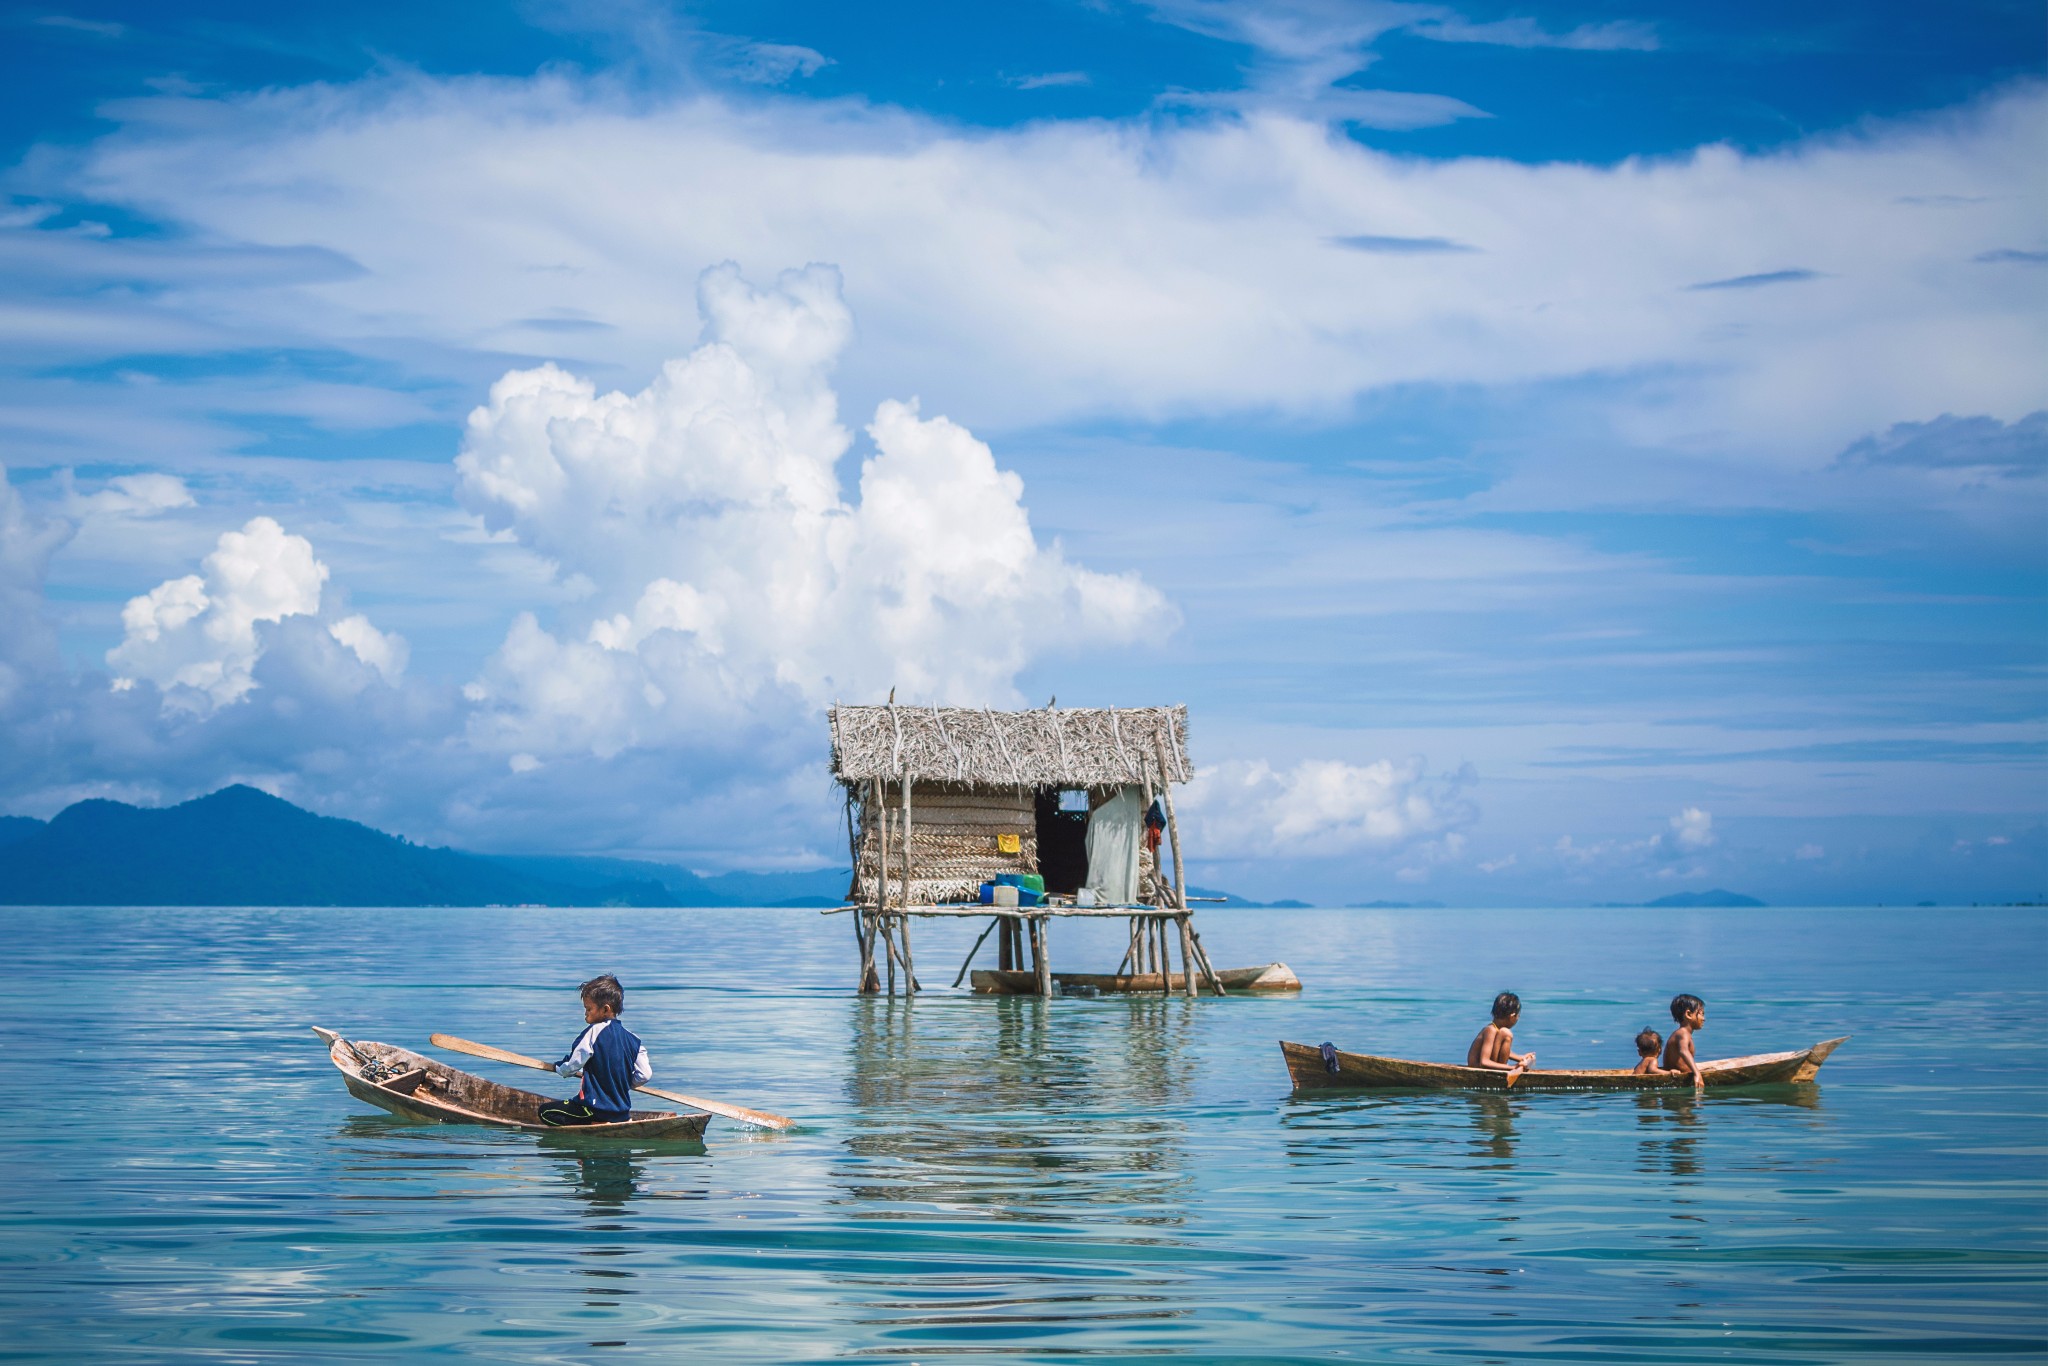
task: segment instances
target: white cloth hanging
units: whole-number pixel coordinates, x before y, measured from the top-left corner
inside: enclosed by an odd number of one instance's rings
[[[1128,785],[1121,787],[1116,795],[1092,811],[1086,831],[1087,886],[1095,892],[1099,905],[1126,905],[1136,903],[1138,893],[1139,855],[1144,813],[1140,788]]]

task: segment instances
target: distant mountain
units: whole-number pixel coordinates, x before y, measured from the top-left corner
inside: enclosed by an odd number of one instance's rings
[[[0,905],[189,905],[468,906],[497,905],[715,907],[827,907],[842,904],[851,876],[846,868],[704,876],[673,864],[605,857],[480,855],[420,846],[359,823],[315,814],[250,787],[237,785],[176,806],[151,810],[99,799],[77,803],[47,822],[25,817],[0,817]],[[1304,907],[1300,901],[1258,902],[1211,889],[1189,887],[1190,896],[1220,898],[1226,907]]]
[[[421,847],[355,822],[319,816],[255,789],[239,784],[171,808],[145,809],[100,799],[76,803],[33,831],[10,826],[0,845],[0,904],[85,905],[324,905],[403,906],[517,904],[673,904],[660,882],[619,880],[576,888],[448,849]]]
[[[1672,894],[1644,903],[1649,908],[1701,908],[1762,907],[1767,904],[1755,898],[1721,889],[1714,889],[1705,892]]]
[[[597,887],[622,881],[659,883],[672,899],[661,904],[696,907],[821,907],[841,905],[851,879],[849,870],[831,868],[791,873],[728,873],[706,877],[676,865],[614,858],[567,856],[478,856],[502,867],[572,887]]]
[[[1212,902],[1220,902],[1230,908],[1310,909],[1311,903],[1290,899],[1285,899],[1268,902],[1257,901],[1224,891],[1190,885],[1186,890],[1190,899],[1202,898]]]

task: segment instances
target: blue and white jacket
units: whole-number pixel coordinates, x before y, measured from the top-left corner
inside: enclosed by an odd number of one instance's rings
[[[631,1112],[631,1088],[652,1079],[651,1063],[642,1042],[614,1017],[589,1026],[578,1038],[570,1053],[554,1066],[559,1075],[583,1077],[577,1098],[599,1114],[623,1117]]]

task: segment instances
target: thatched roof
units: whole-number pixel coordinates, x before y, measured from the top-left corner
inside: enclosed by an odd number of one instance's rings
[[[1175,782],[1184,782],[1193,776],[1186,749],[1187,714],[1185,706],[1117,709],[1051,708],[1023,711],[899,705],[833,707],[830,712],[834,776],[844,783],[907,777],[919,782],[1076,787],[1156,781],[1162,764]]]

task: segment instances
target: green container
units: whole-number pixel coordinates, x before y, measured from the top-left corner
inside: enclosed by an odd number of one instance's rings
[[[1022,874],[1019,880],[1019,884],[1022,889],[1043,895],[1045,888],[1044,878],[1038,874]]]

